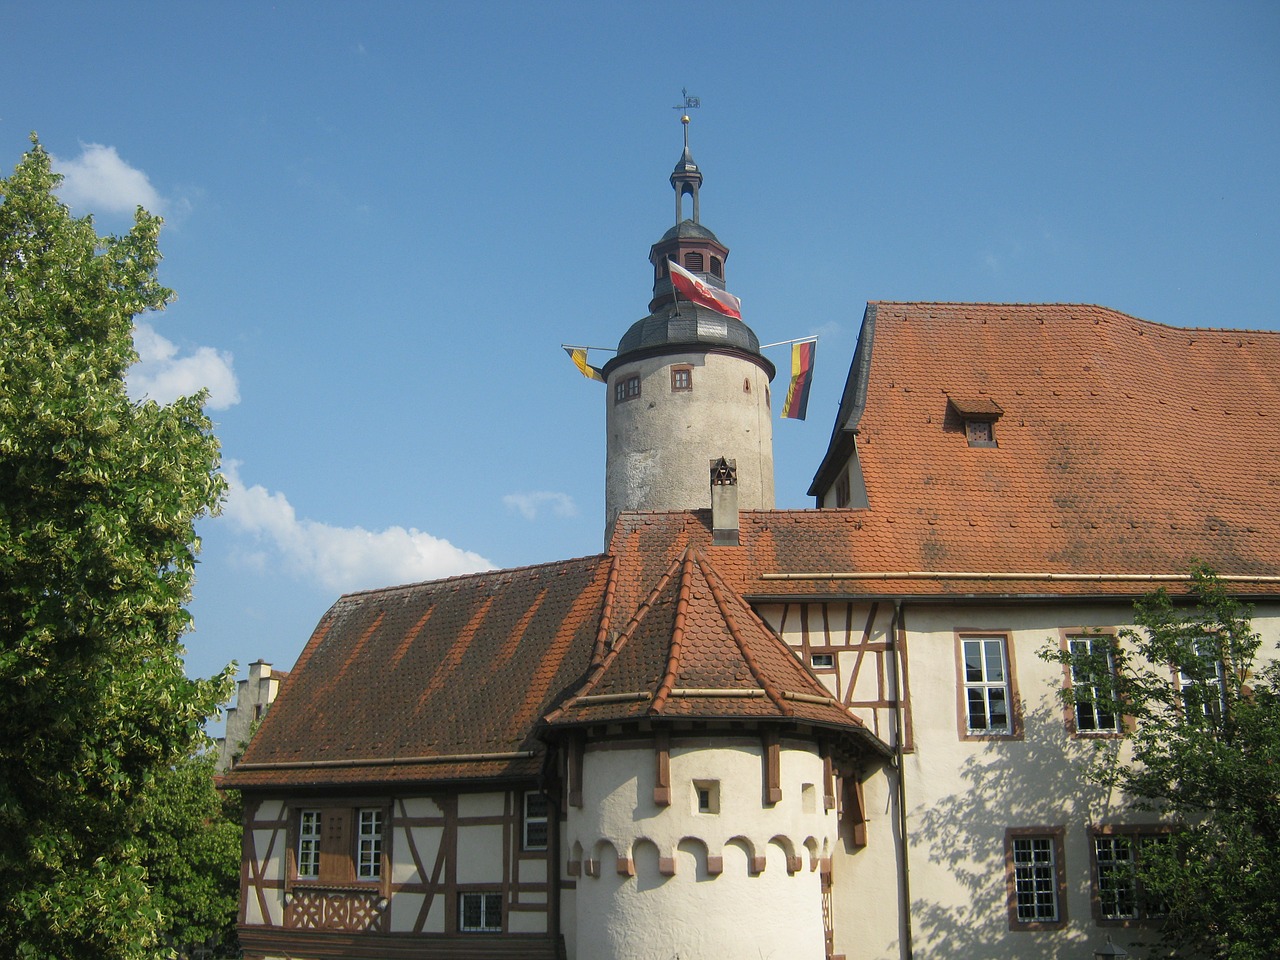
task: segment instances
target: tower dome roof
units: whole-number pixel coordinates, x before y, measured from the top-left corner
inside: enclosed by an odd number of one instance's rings
[[[726,348],[739,350],[751,355],[754,362],[764,367],[771,380],[776,369],[760,352],[759,340],[755,333],[742,321],[682,300],[675,309],[665,308],[633,323],[620,340],[616,356],[604,367],[606,373],[617,364],[632,359],[636,353],[664,353],[684,347],[695,349]]]
[[[685,219],[666,231],[658,242],[660,244],[673,239],[692,238],[710,240],[718,244],[721,243],[713,232],[704,226],[690,219]]]

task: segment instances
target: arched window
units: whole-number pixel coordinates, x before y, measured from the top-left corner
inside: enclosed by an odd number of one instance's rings
[[[684,266],[689,270],[693,272],[704,272],[705,269],[703,253],[699,251],[690,251],[685,253],[684,258]]]
[[[710,258],[710,271],[714,276],[722,278],[723,276],[723,265],[722,261],[719,257],[712,255]]]

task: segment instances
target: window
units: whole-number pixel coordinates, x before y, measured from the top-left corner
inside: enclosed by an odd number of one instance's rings
[[[357,878],[365,880],[379,879],[381,875],[381,866],[383,815],[382,810],[376,808],[360,809],[358,816],[357,859]]]
[[[966,419],[965,424],[966,436],[969,447],[997,447],[994,436],[992,420],[980,420]]]
[[[546,797],[536,792],[524,793],[524,816],[523,847],[527,850],[546,850],[548,845],[548,819],[549,805]]]
[[[833,669],[835,665],[833,653],[811,653],[811,666],[815,669]]]
[[[319,864],[321,829],[321,814],[319,810],[304,810],[300,813],[298,845],[297,876],[301,878],[313,878],[319,876]]]
[[[986,637],[961,637],[965,725],[965,733],[975,736],[1009,736],[1015,732],[1011,712],[1012,697],[1006,653],[1006,638],[1002,636]]]
[[[1143,853],[1154,844],[1168,842],[1168,835],[1158,834],[1139,835],[1135,834],[1110,833],[1093,836],[1094,874],[1094,896],[1096,916],[1099,921],[1137,921],[1164,916],[1168,911],[1162,903],[1144,891],[1138,877],[1138,865]]]
[[[615,384],[615,402],[621,402],[639,397],[641,389],[640,376],[634,375],[620,380]]]
[[[380,880],[382,875],[383,834],[386,814],[382,807],[359,808],[330,807],[318,809],[304,809],[297,811],[295,879],[341,885]]]
[[[684,258],[684,264],[685,268],[692,272],[703,272],[705,268],[704,263],[705,263],[703,253],[696,251],[690,251],[685,253]]]
[[[835,492],[836,508],[844,508],[849,506],[851,502],[851,487],[848,467],[846,467],[840,474],[836,481]]]
[[[458,923],[461,932],[502,933],[502,893],[475,892],[477,893],[459,893]]]
[[[1006,861],[1008,892],[1009,921],[1011,929],[1039,929],[1060,926],[1065,922],[1065,874],[1063,862],[1063,827],[1050,828],[1020,828],[1006,831]]]
[[[696,812],[707,814],[718,814],[720,810],[720,785],[718,780],[694,780],[693,785]]]
[[[671,368],[671,386],[673,391],[688,391],[692,390],[692,368],[688,366],[677,366]]]
[[[1178,687],[1187,717],[1201,716],[1212,719],[1221,718],[1225,712],[1225,664],[1218,657],[1217,644],[1213,638],[1206,637],[1195,643],[1195,661],[1183,665],[1178,674]]]
[[[1073,707],[1075,732],[1082,734],[1114,734],[1120,731],[1120,718],[1112,708],[1113,690],[1112,682],[1116,671],[1113,653],[1113,638],[1106,636],[1087,637],[1077,636],[1068,638],[1069,650],[1073,658],[1071,669],[1071,687],[1074,700]]]
[[[711,273],[717,277],[723,277],[723,261],[718,257],[713,254],[710,258]]]

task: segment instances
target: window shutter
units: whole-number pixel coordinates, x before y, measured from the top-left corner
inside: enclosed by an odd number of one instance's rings
[[[323,831],[321,842],[319,879],[321,883],[349,884],[354,882],[354,876],[350,828],[351,812],[348,808],[330,808],[323,811]]]

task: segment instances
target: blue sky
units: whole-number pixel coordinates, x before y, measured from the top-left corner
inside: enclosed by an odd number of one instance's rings
[[[0,40],[0,164],[11,171],[34,129],[68,178],[64,199],[107,231],[123,230],[137,201],[165,215],[162,278],[180,297],[165,313],[143,318],[132,389],[159,397],[207,384],[233,488],[224,516],[200,523],[204,544],[187,663],[196,675],[261,657],[288,669],[322,613],[342,591],[599,552],[603,534],[604,389],[576,374],[560,343],[612,344],[646,311],[651,280],[647,249],[675,220],[668,175],[680,153],[679,91],[702,98],[691,128],[692,151],[704,173],[701,218],[732,250],[726,278],[762,342],[820,335],[808,421],[775,424],[778,506],[799,507],[826,442],[867,299],[1091,302],[1174,326],[1280,327],[1280,4],[1095,2],[639,3],[15,3],[8,4]]]

